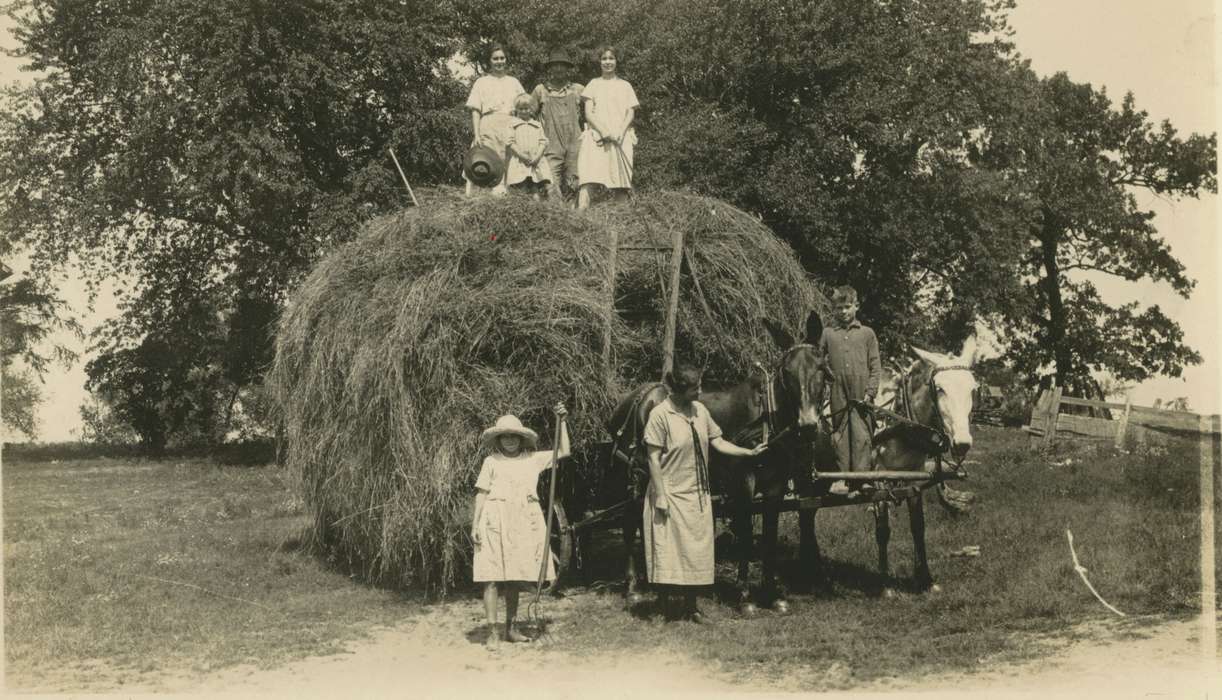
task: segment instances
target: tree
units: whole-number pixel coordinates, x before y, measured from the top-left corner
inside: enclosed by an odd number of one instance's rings
[[[39,384],[54,364],[70,365],[77,356],[69,347],[55,339],[55,333],[63,332],[80,337],[81,330],[76,321],[61,314],[62,301],[45,283],[25,276],[13,278],[9,269],[0,262],[0,383],[3,387],[0,405],[4,428],[13,433],[20,433],[32,439],[37,436],[36,409],[43,396]],[[4,244],[0,241],[0,252],[6,252]]]
[[[352,236],[366,217],[401,206],[402,188],[386,151],[393,146],[409,177],[416,183],[454,179],[465,140],[461,85],[446,76],[445,62],[454,52],[447,2],[221,0],[203,3],[186,0],[77,1],[25,0],[11,6],[22,54],[40,74],[29,88],[7,91],[0,126],[0,235],[12,246],[30,250],[35,278],[77,263],[91,282],[110,277],[126,280],[123,332],[131,350],[158,330],[136,302],[170,291],[182,300],[205,295],[229,311],[215,356],[199,359],[194,376],[206,376],[223,356],[230,380],[254,382],[271,358],[271,325],[286,292],[322,253]],[[168,283],[186,270],[200,273],[201,291]],[[138,352],[129,361],[152,360]]]
[[[1038,81],[1030,72],[1020,75],[1026,93],[1017,118],[995,132],[980,161],[988,167],[1009,172],[1031,206],[1026,228],[1029,246],[1022,271],[1027,277],[1020,301],[1010,312],[1011,358],[1030,377],[1044,364],[1054,365],[1059,385],[1092,395],[1099,390],[1092,373],[1106,372],[1121,382],[1139,382],[1154,375],[1179,376],[1184,366],[1200,362],[1199,354],[1184,344],[1182,328],[1156,305],[1143,308],[1136,302],[1117,305],[1105,303],[1085,273],[1108,275],[1132,282],[1143,280],[1170,284],[1173,290],[1186,298],[1194,286],[1152,223],[1153,213],[1140,209],[1133,192],[1140,188],[1171,198],[1199,196],[1200,192],[1216,192],[1216,135],[1193,135],[1182,139],[1168,121],[1155,127],[1145,112],[1136,109],[1133,94],[1127,94],[1117,110],[1104,92],[1073,82],[1063,73]]]

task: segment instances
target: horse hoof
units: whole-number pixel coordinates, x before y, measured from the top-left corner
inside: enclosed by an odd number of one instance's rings
[[[746,602],[741,604],[739,609],[742,616],[749,619],[758,616],[758,608],[754,603]]]
[[[787,601],[782,599],[774,602],[773,607],[773,611],[778,614],[785,615],[790,612],[790,607]]]

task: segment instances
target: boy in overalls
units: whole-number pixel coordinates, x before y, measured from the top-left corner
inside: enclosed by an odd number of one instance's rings
[[[838,466],[841,471],[865,471],[871,469],[872,429],[869,418],[860,408],[850,405],[850,401],[872,402],[878,391],[881,378],[881,364],[877,340],[873,330],[857,321],[858,299],[856,291],[847,285],[835,288],[832,299],[836,325],[824,328],[819,345],[828,360],[831,373],[831,388],[830,401],[833,418],[833,431],[832,440],[836,451]],[[830,493],[844,496],[849,490],[845,480],[833,482]]]
[[[574,66],[563,51],[553,51],[545,67],[547,76],[546,81],[536,86],[531,95],[539,107],[545,135],[548,143],[544,153],[553,175],[549,188],[549,197],[559,200],[577,191],[577,158],[581,133],[580,118],[582,85],[571,81],[569,77]]]

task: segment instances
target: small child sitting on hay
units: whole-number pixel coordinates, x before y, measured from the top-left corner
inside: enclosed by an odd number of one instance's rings
[[[491,453],[484,461],[475,486],[477,490],[471,536],[474,543],[473,581],[486,583],[483,599],[489,628],[487,641],[490,645],[497,641],[496,628],[498,582],[505,583],[506,612],[505,639],[510,642],[529,642],[531,638],[514,629],[520,590],[535,584],[547,554],[547,581],[556,578],[554,558],[545,539],[546,527],[537,495],[539,473],[552,466],[553,451],[534,451],[539,436],[512,415],[504,415],[482,433],[481,440]],[[561,402],[554,407],[557,423],[561,427],[556,457],[562,459],[570,454],[568,433],[561,420],[568,413]]]
[[[506,183],[510,190],[530,195],[537,200],[546,191],[553,178],[552,170],[544,152],[548,142],[541,123],[535,119],[535,101],[530,95],[522,94],[514,100],[514,117],[511,130],[512,134],[507,148],[508,158]]]

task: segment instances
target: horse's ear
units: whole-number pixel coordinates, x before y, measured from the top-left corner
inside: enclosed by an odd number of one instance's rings
[[[823,330],[823,324],[817,311],[812,310],[808,315],[806,322],[806,330],[805,343],[817,345],[821,338]]]
[[[961,352],[959,358],[960,363],[969,367],[973,365],[978,357],[980,348],[975,333],[967,338],[964,344]]]
[[[766,318],[760,320],[781,350],[787,350],[795,344],[792,336],[786,330],[773,320]]]
[[[932,366],[937,366],[938,364],[937,358],[935,354],[917,347],[910,345],[910,349],[919,359]]]

